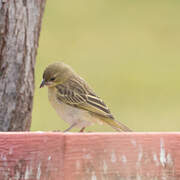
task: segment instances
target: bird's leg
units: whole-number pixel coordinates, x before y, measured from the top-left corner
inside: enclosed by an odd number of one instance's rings
[[[64,130],[63,132],[67,132],[77,125],[77,123],[73,123],[70,127]]]
[[[79,132],[84,132],[85,128],[84,126],[83,128],[81,128]]]

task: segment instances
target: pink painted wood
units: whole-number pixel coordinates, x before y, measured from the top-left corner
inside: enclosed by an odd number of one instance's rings
[[[0,133],[0,180],[180,180],[180,133],[64,133],[43,133],[38,132],[34,133],[22,132],[17,133]]]

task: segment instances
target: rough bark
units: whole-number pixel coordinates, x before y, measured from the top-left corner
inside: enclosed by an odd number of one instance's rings
[[[22,131],[29,130],[31,122],[31,116],[33,99],[34,85],[34,74],[35,60],[37,49],[42,17],[44,9],[45,4],[45,0],[0,0],[0,131]]]

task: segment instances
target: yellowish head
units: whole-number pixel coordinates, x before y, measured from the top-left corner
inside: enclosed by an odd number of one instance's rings
[[[45,85],[49,86],[47,87],[52,87],[62,83],[68,79],[68,78],[74,74],[73,69],[72,71],[71,67],[66,64],[65,64],[62,62],[58,62],[56,63],[50,64],[45,70],[43,74],[43,78],[42,83],[41,82],[40,88],[44,86]]]

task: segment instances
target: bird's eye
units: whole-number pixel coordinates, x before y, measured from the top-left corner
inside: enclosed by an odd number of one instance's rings
[[[55,79],[55,77],[53,77],[49,80],[52,81],[56,80]]]

